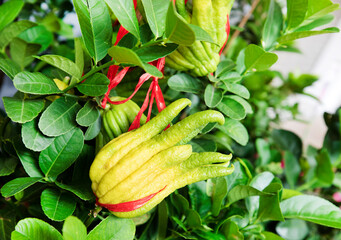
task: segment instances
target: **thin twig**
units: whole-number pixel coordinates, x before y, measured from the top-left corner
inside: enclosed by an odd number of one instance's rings
[[[224,50],[223,53],[225,55],[235,39],[239,36],[240,32],[241,31],[237,30],[240,29],[244,28],[245,25],[248,21],[258,4],[259,4],[260,0],[256,0],[252,3],[250,11],[244,16],[238,26],[238,29],[235,30],[235,31],[227,44],[227,45]]]

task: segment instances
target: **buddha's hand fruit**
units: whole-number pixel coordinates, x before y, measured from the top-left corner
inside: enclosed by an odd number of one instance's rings
[[[110,142],[99,151],[90,169],[90,176],[93,191],[96,195],[98,204],[107,208],[119,217],[134,217],[142,215],[150,210],[176,189],[192,183],[210,178],[228,175],[233,172],[233,165],[228,167],[231,156],[213,152],[193,153],[191,145],[184,145],[194,137],[210,122],[224,123],[224,117],[220,112],[209,110],[196,113],[180,121],[163,132],[165,128],[179,112],[191,103],[188,99],[180,99],[171,104],[155,117],[138,129],[121,135]]]
[[[220,60],[219,53],[227,38],[226,27],[228,19],[228,15],[230,12],[234,0],[192,0],[192,11],[190,14],[186,9],[184,0],[176,0],[176,7],[178,12],[188,23],[199,26],[210,35],[215,44],[201,41],[197,41],[191,46],[180,46],[173,53],[166,57],[166,64],[170,67],[180,71],[187,71],[195,76],[204,76],[215,71]]]
[[[101,110],[102,124],[102,128],[100,133],[97,137],[96,142],[96,148],[99,149],[101,148],[111,140],[128,131],[129,127],[133,122],[136,116],[140,110],[140,107],[136,103],[131,100],[124,103],[116,105],[108,103],[107,104],[105,109]],[[119,97],[110,97],[111,101],[115,102],[116,101],[120,101],[125,100],[125,98]],[[145,115],[141,116],[140,124],[143,125],[146,121]]]

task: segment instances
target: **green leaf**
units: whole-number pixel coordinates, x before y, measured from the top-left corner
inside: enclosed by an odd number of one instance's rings
[[[38,161],[35,156],[33,152],[27,149],[22,142],[20,138],[16,138],[13,145],[14,145],[15,150],[21,162],[26,173],[31,177],[43,177],[43,175],[40,170],[38,163]]]
[[[283,28],[283,19],[282,10],[280,6],[275,0],[271,0],[269,8],[268,13],[264,26],[262,34],[262,44],[265,50],[268,51],[272,49],[276,44],[276,39],[280,36],[282,28]]]
[[[156,45],[147,47],[143,47],[138,49],[135,51],[138,56],[140,57],[141,61],[146,62],[151,62],[160,58],[164,57],[168,55],[177,49],[178,45],[177,44],[169,43],[164,46],[165,45]]]
[[[21,0],[11,0],[4,3],[0,6],[0,12],[2,13],[0,16],[0,31],[8,24],[12,22],[17,16],[21,10],[24,4],[25,3]]]
[[[244,118],[245,118],[246,114],[244,107],[239,103],[233,99],[228,97],[229,96],[225,96],[221,102],[217,105],[218,110],[219,110],[224,114],[229,117],[236,120],[240,120]]]
[[[189,24],[189,26],[193,31],[195,35],[195,40],[198,41],[211,42],[209,43],[217,44],[207,32],[199,26],[191,24]]]
[[[22,140],[26,147],[31,150],[39,152],[45,149],[53,142],[54,138],[51,138],[46,136],[41,133],[38,127],[38,122],[37,118],[33,120],[24,124],[23,123],[21,134],[22,132]]]
[[[213,108],[215,107],[222,101],[223,97],[223,91],[220,89],[214,87],[213,85],[209,84],[206,87],[204,95],[204,99],[205,103],[209,108]]]
[[[13,173],[15,169],[18,162],[17,158],[11,157],[1,157],[0,160],[0,176],[7,176]]]
[[[118,63],[129,64],[138,66],[142,68],[148,73],[156,77],[161,78],[163,75],[157,68],[151,65],[142,62],[138,55],[133,51],[130,49],[122,47],[117,46],[113,46],[108,50],[108,54]]]
[[[10,54],[12,59],[20,66],[22,70],[34,60],[34,59],[32,55],[34,55],[38,53],[41,47],[40,45],[36,44],[30,44],[19,38],[15,38],[11,41],[10,46]]]
[[[91,231],[90,232],[87,237],[86,240],[96,240],[100,239],[115,240],[132,240],[134,239],[135,231],[135,225],[133,221],[131,219],[117,218],[111,215],[105,219],[99,224]]]
[[[301,168],[299,163],[295,156],[290,152],[286,151],[284,157],[285,164],[285,168],[284,170],[286,178],[291,188],[295,188],[298,178],[301,172]]]
[[[29,43],[36,44],[40,44],[41,46],[40,52],[45,50],[52,44],[54,39],[53,34],[49,31],[42,25],[38,25],[26,30],[19,35],[19,39],[20,38]]]
[[[111,45],[112,31],[112,26],[108,8],[103,0],[73,0],[75,10],[77,14],[81,29],[82,35],[83,40],[88,51],[90,55],[95,61],[96,63],[104,58],[107,54],[107,52]],[[110,2],[119,2],[117,1],[107,1]]]
[[[168,40],[180,45],[182,45],[189,46],[193,44],[195,40],[195,34],[191,27],[185,22],[185,21],[175,10],[172,2],[170,2],[167,14],[165,34]]]
[[[200,228],[202,225],[202,221],[200,216],[198,212],[192,209],[188,209],[186,213],[186,222],[189,227],[194,228]]]
[[[155,37],[156,38],[160,37],[164,34],[165,28],[166,16],[169,5],[169,1],[167,0],[142,0],[143,5],[145,12],[148,24]]]
[[[220,125],[217,126],[217,128],[229,136],[233,139],[238,143],[243,146],[245,146],[249,140],[249,136],[247,131],[245,127],[238,121],[233,119],[225,118],[225,122],[222,126]]]
[[[15,87],[20,91],[26,93],[34,94],[39,95],[54,94],[61,93],[61,91],[54,82],[54,81],[49,78],[43,74],[39,72],[32,73],[30,72],[24,72],[26,71],[18,73],[14,78],[13,81]]]
[[[265,231],[263,231],[262,234],[264,237],[265,235],[265,239],[274,240],[286,240],[284,239],[283,238],[279,236],[274,233]]]
[[[296,159],[300,159],[302,152],[302,142],[300,138],[295,134],[292,132],[286,130],[276,129],[272,131],[271,136],[274,142],[278,145],[280,149],[288,151],[292,153],[296,158]]]
[[[63,135],[56,137],[51,145],[40,153],[39,160],[39,165],[41,169],[46,176],[56,177],[57,176],[71,166],[73,162],[77,159],[82,150],[84,142],[84,138],[83,134],[81,130],[76,128],[70,131]]]
[[[269,193],[258,190],[257,189],[250,186],[244,185],[238,185],[231,189],[228,194],[228,204],[230,205],[239,200],[244,199],[251,196],[256,196],[271,195],[275,195],[270,193]]]
[[[91,101],[87,101],[86,103],[77,114],[76,119],[76,120],[79,125],[87,127],[95,123],[100,116],[100,113],[95,104],[94,105]]]
[[[308,9],[308,0],[287,0],[287,29],[293,29],[301,24],[304,20],[306,13]]]
[[[304,25],[303,25],[305,22],[300,27],[295,30],[296,32],[305,31],[309,31],[320,26],[322,26],[328,24],[334,20],[334,16],[333,14],[330,14],[323,16],[319,18],[309,21],[305,21],[308,22]]]
[[[1,36],[0,41],[0,49],[4,50],[5,47],[16,37],[22,32],[31,27],[36,26],[36,23],[31,22],[26,20],[21,20],[23,21],[14,22],[7,26],[0,32]]]
[[[219,78],[220,77],[223,75],[224,75],[232,70],[236,67],[236,64],[230,59],[224,59],[219,63],[215,72],[215,76]]]
[[[341,209],[334,205],[330,202],[326,200],[316,196],[303,195],[299,195],[288,199],[284,201],[280,204],[283,215],[286,218],[296,218],[326,226],[341,229],[341,224],[340,226],[341,218]]]
[[[339,4],[335,3],[334,3],[330,0],[322,0],[316,1],[312,0],[308,0],[308,9],[306,17],[310,19],[314,19],[319,18],[338,9],[339,9]]]
[[[6,183],[1,189],[1,193],[3,196],[4,197],[10,197],[20,192],[38,182],[42,180],[42,178],[38,177],[25,177],[21,178],[17,178],[11,181]]]
[[[222,177],[218,177],[220,178],[216,178],[212,179],[213,186],[212,193],[212,212],[213,216],[218,216],[220,212],[220,211],[223,201],[227,194],[228,189],[227,188],[227,183],[226,178]]]
[[[76,203],[74,198],[69,193],[65,192],[59,192],[61,191],[55,189],[47,188],[42,192],[41,197],[41,206],[46,216],[48,216],[51,220],[58,221],[62,221],[64,220],[73,213],[76,207]]]
[[[249,99],[250,95],[250,94],[247,88],[240,84],[232,83],[228,82],[230,81],[223,80],[224,85],[223,85],[220,87],[227,91],[235,94],[244,98]]]
[[[82,221],[78,219],[79,218],[72,216],[68,216],[70,217],[67,217],[63,225],[63,230],[62,228],[63,234],[63,236],[64,240],[85,240],[87,236],[87,230],[85,226]]]
[[[257,152],[259,156],[260,162],[256,165],[263,166],[269,164],[271,160],[271,154],[270,145],[268,142],[261,138],[257,138],[255,144],[256,142],[256,146]]]
[[[240,97],[236,95],[229,95],[229,99],[230,98],[238,102],[239,103],[243,106],[246,113],[247,114],[253,114],[253,111],[251,106],[249,102],[248,102],[243,98]]]
[[[244,61],[246,69],[244,72],[246,72],[250,70],[255,71],[253,70],[263,71],[268,69],[269,68],[277,61],[278,57],[276,54],[267,52],[265,51],[260,47],[256,45],[252,44],[250,44],[245,50],[245,59]]]
[[[188,143],[192,145],[192,151],[195,152],[215,152],[217,150],[217,146],[215,142],[210,140],[204,139],[193,139]]]
[[[93,200],[95,196],[94,195],[90,187],[89,189],[85,184],[77,183],[73,182],[72,185],[68,185],[57,182],[54,183],[60,188],[68,191],[71,192],[81,199],[85,201]]]
[[[316,156],[317,165],[315,169],[315,175],[318,180],[323,183],[329,186],[333,183],[334,177],[334,173],[332,164],[327,149],[323,148],[320,153]]]
[[[139,30],[138,20],[137,19],[134,6],[133,1],[128,0],[118,0],[114,1],[106,0],[105,1],[114,14],[115,15],[122,26],[131,33],[138,39],[140,39]]]
[[[38,124],[39,128],[42,132],[44,134],[48,136],[58,136],[63,134],[67,132],[76,127],[76,115],[80,108],[81,108],[79,104],[73,99],[69,99],[64,97],[56,100],[45,110],[41,116]]]
[[[95,138],[99,133],[101,129],[102,124],[101,122],[101,118],[99,117],[96,121],[96,122],[89,126],[84,135],[84,139],[88,141],[89,140],[91,140]]]
[[[57,55],[42,55],[44,56],[36,57],[36,58],[53,66],[65,72],[73,77],[75,77],[79,79],[82,75],[82,73],[76,64],[67,58]]]
[[[103,74],[99,73],[95,73],[95,74],[89,77],[83,82],[77,86],[77,89],[82,93],[89,96],[100,96],[104,94],[108,91],[108,86],[110,82],[110,80]]]
[[[76,38],[74,39],[75,49],[75,63],[77,67],[81,73],[84,71],[84,57],[82,41],[80,38]],[[71,80],[70,85],[75,83],[78,82],[78,79],[74,77]]]
[[[11,239],[14,240],[45,240],[49,239],[58,240],[63,240],[63,238],[61,234],[53,227],[49,224],[39,219],[33,218],[26,218],[20,221],[19,221],[15,228],[15,232],[12,232]]]
[[[14,231],[16,222],[14,217],[9,216],[8,218],[6,215],[6,217],[2,215],[2,216],[0,220],[0,235],[1,239],[6,240],[11,240],[11,232]]]
[[[309,31],[295,32],[284,35],[279,38],[278,41],[281,44],[287,43],[298,39],[312,36],[329,33],[338,33],[339,31],[339,29],[334,27],[333,28],[329,28],[317,31]]]
[[[200,93],[202,89],[202,84],[200,80],[189,75],[184,73],[182,73],[174,75],[168,79],[168,86],[172,89],[177,91],[190,92],[188,93],[200,94]]]
[[[221,230],[221,231],[224,235],[226,239],[238,239],[242,240],[244,239],[244,235],[239,231],[239,227],[238,226],[234,221],[230,220],[229,220],[223,224]]]
[[[233,174],[226,176],[225,177],[227,181],[227,186],[228,192],[236,186],[240,185],[244,185],[248,183],[249,179],[246,173],[245,168],[241,165],[239,161],[234,163],[233,164],[235,168]]]
[[[7,97],[3,97],[3,100],[4,106],[9,118],[14,122],[23,123],[30,121],[36,117],[37,117],[39,113],[43,110],[45,102],[44,100],[33,100],[14,98]]]
[[[306,222],[298,219],[294,219],[290,220],[286,220],[285,222],[280,222],[276,227],[276,232],[282,237],[286,239],[292,239],[303,240],[309,233],[309,229]]]
[[[259,202],[258,219],[260,219],[263,221],[271,220],[276,221],[284,221],[284,220],[280,207],[280,205],[279,200],[280,202],[279,192],[282,188],[282,185],[278,183],[272,183],[264,189],[263,192],[270,193],[274,193],[274,195],[261,195],[260,198]]]
[[[192,209],[196,210],[200,215],[203,219],[207,214],[211,210],[212,206],[211,198],[207,195],[207,185],[205,181],[201,181],[188,185],[189,191],[189,196]]]
[[[0,70],[4,72],[10,79],[13,79],[15,75],[19,73],[21,71],[20,67],[17,63],[10,59],[6,59],[0,58]]]

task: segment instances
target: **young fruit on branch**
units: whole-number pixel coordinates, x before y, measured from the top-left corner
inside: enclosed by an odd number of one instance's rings
[[[138,129],[121,135],[104,146],[97,155],[90,169],[90,175],[93,191],[98,199],[96,203],[107,208],[119,217],[134,217],[139,216],[149,211],[175,190],[189,184],[210,178],[227,175],[233,172],[233,166],[228,167],[231,156],[213,152],[193,153],[191,145],[184,145],[194,137],[210,122],[224,123],[224,117],[220,112],[209,110],[196,113],[182,120],[164,131],[165,128],[179,112],[191,103],[188,99],[180,99],[171,104],[147,123]]]

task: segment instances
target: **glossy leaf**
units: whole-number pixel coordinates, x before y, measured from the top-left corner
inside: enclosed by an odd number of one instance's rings
[[[287,0],[287,27],[288,29],[292,29],[300,25],[304,20],[306,13],[308,9],[308,0]]]
[[[245,64],[245,68],[246,68],[244,72],[246,72],[250,70],[255,70],[262,71],[266,70],[272,66],[277,60],[278,58],[276,54],[267,52],[265,51],[260,47],[253,44],[250,44],[245,50],[245,58],[244,62]]]
[[[41,51],[43,51],[47,49],[52,43],[54,38],[52,32],[48,31],[43,25],[39,25],[28,29],[21,33],[18,37],[29,43],[36,44],[40,44],[41,46],[40,52]]]
[[[76,127],[76,115],[80,108],[80,105],[73,99],[64,98],[60,98],[56,100],[45,110],[40,118],[38,125],[40,130],[47,136],[58,136],[63,134],[67,132]]]
[[[338,9],[340,4],[334,3],[330,0],[322,0],[316,1],[312,0],[308,0],[308,9],[306,17],[310,19],[315,19],[321,17]]]
[[[40,57],[37,57],[38,59],[51,65],[65,72],[73,77],[80,78],[82,74],[80,70],[76,64],[67,58],[57,55],[44,55]]]
[[[279,236],[274,233],[266,231],[265,231],[261,233],[263,234],[261,235],[265,236],[265,239],[278,240],[285,240],[285,239]]]
[[[100,116],[100,112],[99,111],[94,104],[90,101],[88,101],[80,110],[77,114],[76,119],[77,123],[82,126],[86,126],[87,127],[95,123]]]
[[[142,68],[148,73],[156,77],[161,78],[163,75],[156,67],[142,62],[138,55],[133,51],[130,49],[124,47],[114,46],[108,50],[109,55],[118,63],[129,64],[138,66]]]
[[[93,124],[89,126],[84,135],[84,139],[87,140],[91,140],[95,138],[99,133],[101,129],[101,118],[99,117]]]
[[[317,31],[307,31],[295,32],[284,35],[279,38],[278,41],[280,44],[284,44],[302,38],[318,35],[322,34],[333,33],[338,33],[340,29],[336,28],[328,28],[326,29],[325,29]]]
[[[81,130],[76,128],[70,131],[63,135],[56,137],[51,145],[40,153],[39,160],[39,165],[41,169],[46,176],[56,177],[57,176],[68,168],[77,158],[81,152],[83,147],[84,142],[84,138],[83,134]]]
[[[272,131],[271,135],[274,142],[283,150],[290,151],[298,160],[301,156],[302,152],[302,142],[300,138],[295,134],[292,132],[286,130],[276,129]]]
[[[2,157],[1,155],[0,162],[0,176],[7,176],[13,173],[16,167],[18,162],[17,158],[11,157]]]
[[[131,33],[138,39],[140,39],[139,30],[138,20],[137,19],[134,7],[133,0],[118,0],[114,1],[108,0],[104,0],[115,15],[122,26]]]
[[[44,100],[37,100],[21,99],[17,98],[3,97],[3,101],[5,109],[8,115],[8,116],[13,122],[24,123],[28,122],[37,117],[39,113],[43,110],[45,104]]]
[[[296,32],[304,31],[308,31],[313,30],[313,29],[321,26],[326,25],[333,21],[334,19],[334,15],[332,14],[328,14],[326,15],[311,21],[308,21],[308,23],[304,25],[303,25],[296,29]]]
[[[244,235],[239,231],[239,228],[237,224],[233,221],[230,220],[228,221],[222,225],[221,232],[223,232],[226,239],[238,239],[242,240],[244,239]]]
[[[191,28],[179,14],[175,11],[174,6],[172,2],[170,2],[167,14],[166,23],[165,36],[166,34],[167,39],[177,44],[182,45],[189,46],[193,44],[195,40],[195,34],[193,30]]]
[[[271,193],[263,192],[254,188],[250,186],[244,185],[240,185],[236,186],[228,192],[228,204],[230,205],[235,202],[248,197],[253,196],[272,195]]]
[[[63,238],[61,234],[53,227],[49,224],[39,219],[33,218],[26,218],[20,221],[19,221],[15,228],[15,232],[12,232],[11,239],[14,240],[45,240],[49,239],[58,240],[63,240]]]
[[[207,195],[206,188],[207,190],[207,185],[205,181],[201,181],[188,185],[189,191],[189,197],[192,208],[197,211],[202,218],[204,218],[208,213],[211,210],[212,206],[211,198]]]
[[[230,59],[224,59],[219,63],[215,72],[215,76],[218,77],[220,77],[225,74],[233,70],[236,66],[236,64]]]
[[[79,218],[72,216],[68,216],[70,217],[67,217],[63,225],[63,230],[62,228],[63,236],[64,240],[85,240],[87,236],[87,230],[85,226],[82,221],[78,219]]]
[[[195,35],[195,39],[196,41],[209,42],[215,44],[216,44],[210,35],[203,29],[199,26],[191,24],[189,24],[189,26],[193,31]]]
[[[17,178],[5,184],[1,189],[1,193],[3,197],[10,197],[20,192],[38,182],[42,180],[42,178],[38,177],[24,177],[20,178]]]
[[[56,185],[62,189],[66,190],[74,194],[81,199],[85,201],[93,200],[94,199],[94,195],[91,189],[81,183],[77,183],[73,182],[72,185],[68,185],[57,182],[55,182]]]
[[[112,32],[112,28],[111,21],[108,9],[104,1],[102,0],[73,0],[74,5],[82,33],[82,37],[86,47],[90,55],[95,61],[96,63],[104,58],[107,54],[107,52],[111,45]],[[110,2],[120,2],[118,1],[107,1]]]
[[[262,166],[269,164],[271,160],[271,154],[270,145],[268,142],[261,138],[257,138],[255,144],[256,142],[256,147],[258,155],[259,155],[260,163],[257,165]]]
[[[285,171],[286,178],[291,188],[295,188],[298,178],[301,172],[301,168],[299,163],[295,156],[290,152],[286,151],[284,157],[285,166],[284,173]]]
[[[231,82],[225,80],[224,82],[223,80],[224,85],[221,87],[227,91],[235,94],[246,99],[249,99],[250,95],[250,94],[247,88],[240,84],[233,83],[229,83]]]
[[[4,49],[10,42],[22,32],[29,28],[36,26],[36,23],[31,22],[26,20],[24,20],[20,21],[14,22],[4,28],[1,32],[0,45],[0,49]]]
[[[15,87],[20,91],[26,93],[34,94],[39,95],[52,94],[61,93],[61,91],[54,82],[54,81],[49,78],[43,74],[39,72],[32,73],[30,72],[20,72],[14,77],[13,82]]]
[[[326,226],[341,229],[341,224],[340,226],[341,218],[341,209],[337,207],[328,201],[319,197],[315,196],[305,195],[300,195],[288,199],[282,202],[281,202],[280,206],[284,217],[287,218],[296,218]]]
[[[99,73],[95,73],[95,74],[89,77],[83,82],[77,86],[77,89],[82,93],[89,96],[100,96],[105,94],[108,90],[108,86],[110,82],[110,80],[103,74]]]
[[[96,226],[88,235],[86,239],[87,240],[109,239],[112,240],[132,240],[134,239],[135,231],[135,225],[134,223],[131,219],[117,218],[111,215],[105,219]]]
[[[74,199],[69,193],[65,192],[59,192],[61,191],[55,189],[47,188],[42,192],[41,197],[41,203],[42,209],[44,212],[46,216],[47,216],[52,220],[56,221],[60,221],[64,220],[73,213],[76,207],[76,203]]]
[[[249,102],[245,100],[246,99],[240,97],[236,95],[229,95],[229,99],[230,98],[234,100],[242,105],[247,115],[248,114],[253,114],[253,110],[252,107]]]
[[[279,204],[280,199],[279,192],[282,188],[282,185],[278,183],[272,183],[264,189],[263,192],[269,193],[273,193],[275,195],[261,195],[259,201],[258,219],[260,219],[263,221],[271,220],[276,221],[284,221],[284,220],[280,207],[280,202]]]
[[[334,175],[333,167],[327,149],[322,149],[320,153],[316,156],[317,165],[315,169],[315,175],[318,180],[323,183],[329,186],[333,183]]]
[[[309,229],[306,222],[298,219],[294,219],[290,220],[286,220],[285,222],[280,222],[276,227],[276,232],[282,237],[286,239],[292,239],[303,240],[309,233]]]
[[[213,186],[212,193],[212,213],[214,216],[218,216],[219,213],[222,206],[223,201],[227,194],[228,189],[227,188],[227,183],[226,178],[222,177],[218,177],[220,178],[216,178],[212,179]]]
[[[24,4],[25,3],[21,0],[12,0],[4,3],[0,6],[0,12],[2,13],[0,16],[0,31],[8,24],[12,22],[17,16],[21,10]]]
[[[156,38],[160,37],[164,34],[165,28],[166,16],[169,5],[169,1],[167,0],[142,0],[143,5],[148,23],[151,30]]]
[[[6,59],[0,58],[0,70],[4,72],[10,79],[13,79],[15,75],[19,73],[21,71],[20,67],[17,63],[10,59]]]
[[[223,98],[223,94],[222,90],[214,87],[213,85],[209,84],[206,87],[204,95],[205,104],[210,108],[214,108],[215,107],[221,102]]]
[[[22,140],[26,147],[31,150],[39,152],[45,149],[53,142],[54,138],[48,137],[42,134],[39,129],[38,126],[38,122],[37,117],[36,119],[31,121],[24,124],[23,123],[21,134],[22,132]]]
[[[146,62],[151,62],[168,55],[177,49],[178,45],[176,44],[170,43],[164,46],[162,45],[156,45],[147,47],[143,47],[138,49],[135,51],[138,56],[140,57],[141,61]]]
[[[241,162],[235,162],[233,164],[235,168],[233,174],[231,174],[227,176],[225,176],[225,178],[227,181],[227,186],[228,192],[236,186],[241,185],[246,185],[249,181],[249,179],[245,171],[245,168],[239,163]]]
[[[217,106],[218,110],[219,110],[228,117],[229,117],[236,120],[240,120],[244,118],[245,118],[246,114],[244,107],[239,103],[233,99],[228,97],[229,96],[225,96],[222,100]]]
[[[189,75],[184,73],[182,73],[174,75],[168,79],[168,86],[172,89],[178,91],[188,92],[196,94],[199,94],[202,89],[202,84],[199,79],[193,77]]]
[[[193,139],[188,143],[192,145],[192,151],[195,152],[215,152],[217,150],[217,146],[215,142],[210,140],[202,139]]]
[[[84,69],[84,56],[82,40],[80,38],[76,38],[74,39],[75,49],[75,63],[80,72],[82,73]],[[78,79],[74,77],[73,77],[70,82],[70,85],[75,83],[78,82]]]
[[[267,17],[263,28],[262,39],[262,43],[265,50],[268,51],[272,49],[275,46],[277,38],[279,37],[283,26],[283,19],[282,10],[280,6],[275,0],[271,0],[269,8]]]
[[[30,44],[19,38],[15,38],[11,41],[10,46],[10,53],[11,57],[15,62],[15,63],[19,65],[21,69],[22,70],[34,60],[33,56],[31,55],[34,55],[38,53],[41,47],[40,45],[36,44]]]
[[[247,131],[245,127],[238,121],[233,119],[225,118],[225,123],[221,126],[217,126],[218,129],[225,133],[233,139],[238,143],[244,146],[246,145],[249,139],[249,136]]]

